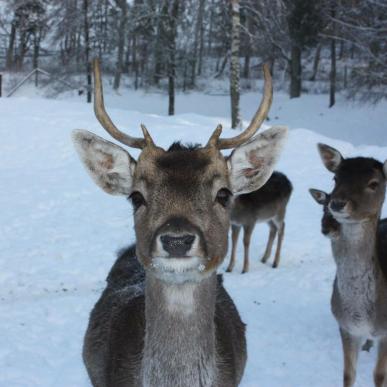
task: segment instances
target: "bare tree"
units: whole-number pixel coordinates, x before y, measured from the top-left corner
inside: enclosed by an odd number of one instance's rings
[[[235,129],[241,127],[242,122],[241,122],[239,102],[240,98],[240,64],[239,60],[240,38],[240,7],[239,0],[231,0],[232,14],[232,28],[231,49],[230,72],[230,84],[231,106],[231,127]]]
[[[124,50],[126,41],[127,33],[128,11],[128,5],[127,0],[115,0],[115,2],[120,11],[120,16],[119,25],[117,30],[118,36],[117,40],[118,46],[117,56],[117,60],[114,78],[113,87],[116,91],[120,85],[121,75],[123,70],[124,60]]]
[[[91,0],[83,0],[84,25],[84,33],[85,55],[86,76],[87,82],[87,102],[91,104],[91,90],[92,86],[91,79],[91,73],[90,54],[90,50],[89,27],[89,14],[88,16],[89,8],[89,1]]]

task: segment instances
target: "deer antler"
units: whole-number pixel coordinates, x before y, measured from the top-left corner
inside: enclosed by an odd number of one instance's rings
[[[267,64],[263,64],[264,82],[264,93],[259,107],[252,119],[248,127],[241,133],[235,137],[222,139],[220,137],[222,127],[219,125],[213,133],[208,141],[207,146],[215,146],[219,149],[227,149],[234,148],[244,143],[256,133],[268,114],[272,101],[273,92],[272,83],[269,67]]]
[[[144,134],[144,138],[133,137],[120,131],[114,124],[105,109],[104,103],[103,92],[101,77],[101,73],[99,61],[96,57],[93,62],[94,80],[94,108],[95,114],[98,120],[104,129],[114,138],[118,141],[130,147],[143,149],[148,145],[154,145],[152,140],[145,126],[141,125]]]

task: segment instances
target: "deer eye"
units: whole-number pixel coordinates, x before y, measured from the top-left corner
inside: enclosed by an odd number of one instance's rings
[[[229,203],[230,199],[232,195],[231,191],[226,188],[223,188],[219,190],[216,196],[216,200],[221,206],[226,207]]]
[[[140,192],[136,191],[134,191],[129,197],[130,200],[134,209],[134,211],[137,211],[141,206],[146,205],[146,202],[143,196]]]
[[[374,180],[372,181],[368,184],[368,188],[369,188],[374,191],[378,188],[379,184],[379,182]]]

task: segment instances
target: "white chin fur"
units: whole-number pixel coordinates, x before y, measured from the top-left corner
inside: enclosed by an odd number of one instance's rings
[[[174,258],[154,257],[151,264],[152,272],[159,278],[168,281],[179,283],[187,281],[194,281],[196,282],[202,280],[205,276],[204,274],[205,266],[203,263],[203,259],[198,257],[180,258]]]

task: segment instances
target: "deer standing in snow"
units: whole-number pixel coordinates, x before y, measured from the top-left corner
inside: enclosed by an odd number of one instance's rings
[[[368,339],[378,340],[378,358],[374,373],[374,382],[377,387],[386,385],[387,359],[387,280],[384,274],[387,255],[387,228],[385,222],[379,222],[386,189],[387,161],[383,164],[372,158],[359,157],[346,159],[335,149],[323,144],[319,144],[319,153],[326,168],[334,173],[335,185],[333,190],[325,204],[339,225],[339,232],[331,239],[332,251],[337,267],[331,302],[332,311],[339,325],[344,355],[344,387],[354,386],[358,354],[363,343]]]
[[[237,243],[241,227],[243,227],[244,233],[243,239],[244,249],[244,261],[242,273],[248,272],[249,268],[249,250],[252,233],[256,223],[267,222],[270,228],[270,233],[266,248],[263,256],[261,262],[266,263],[271,254],[273,243],[278,232],[277,245],[273,266],[273,268],[278,267],[280,259],[281,249],[285,228],[285,220],[286,209],[292,190],[292,185],[288,178],[282,173],[275,171],[271,176],[264,186],[253,192],[236,196],[233,202],[231,212],[232,234],[232,245],[231,258],[226,272],[231,272],[234,268],[236,256]]]
[[[117,140],[131,147],[140,148],[142,152],[136,162],[126,150],[85,130],[76,130],[73,137],[78,153],[91,177],[102,189],[111,194],[129,197],[133,205],[136,245],[121,254],[108,275],[106,288],[92,311],[84,342],[83,357],[93,386],[103,387],[139,386],[162,387],[233,387],[238,385],[242,377],[246,360],[245,329],[233,302],[222,285],[221,278],[216,276],[216,271],[226,255],[228,231],[230,223],[229,205],[232,194],[248,193],[261,187],[270,176],[286,136],[286,128],[275,127],[253,137],[268,113],[272,97],[271,77],[268,68],[264,67],[265,82],[263,99],[248,128],[234,138],[221,139],[221,126],[217,127],[206,146],[189,148],[175,143],[166,151],[154,143],[146,128],[142,126],[144,138],[134,138],[118,130],[107,114],[104,107],[99,64],[94,62],[95,91],[94,102],[96,116],[104,128]],[[227,159],[219,150],[235,148]]]

